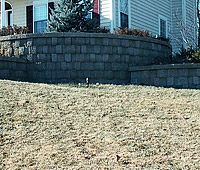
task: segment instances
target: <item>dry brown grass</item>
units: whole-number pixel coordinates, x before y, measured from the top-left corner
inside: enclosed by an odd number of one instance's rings
[[[74,169],[175,169],[200,169],[200,90],[184,90],[168,89],[152,87],[128,86],[101,85],[88,88],[69,85],[53,85],[22,83],[10,81],[0,81],[0,126],[1,130],[0,147],[0,169],[11,170],[23,170]],[[117,162],[117,154],[120,158]]]

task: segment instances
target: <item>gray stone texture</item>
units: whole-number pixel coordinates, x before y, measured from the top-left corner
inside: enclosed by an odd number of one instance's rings
[[[158,65],[134,67],[130,68],[131,76],[131,83],[136,84],[143,84],[150,85],[167,87],[184,88],[196,88],[200,89],[200,76],[198,72],[200,68],[200,64],[178,64],[176,65]],[[152,82],[153,79],[153,84]]]
[[[57,54],[52,54],[52,62],[57,62],[58,61]]]
[[[71,54],[65,54],[65,61],[67,62],[71,62],[72,61]]]
[[[130,83],[130,75],[129,68],[132,66],[137,66],[150,65],[167,59],[171,51],[171,47],[168,43],[153,39],[129,36],[125,36],[104,34],[71,33],[70,33],[47,33],[43,34],[31,34],[20,36],[0,37],[0,55],[9,57],[0,57],[0,71],[3,70],[0,78],[11,77],[11,79],[17,78],[18,79],[27,79],[28,81],[51,82],[84,82],[86,77],[91,77],[91,82]],[[145,77],[145,83],[151,80],[148,76],[152,77],[152,81],[152,83],[156,72],[152,73],[145,72],[137,75],[142,76],[137,78]],[[160,77],[158,83],[166,74],[170,74],[168,70],[167,73],[158,72]],[[197,84],[198,78],[190,80],[192,84]],[[198,77],[199,71],[194,71],[195,76]],[[135,77],[133,82],[139,82]],[[176,72],[177,76],[182,72]],[[193,73],[188,72],[188,76]],[[165,84],[169,83],[169,79]]]
[[[63,46],[61,45],[56,45],[56,53],[61,54],[63,51]]]
[[[50,46],[45,45],[47,46],[43,46],[43,53],[47,54],[49,52],[48,47]]]

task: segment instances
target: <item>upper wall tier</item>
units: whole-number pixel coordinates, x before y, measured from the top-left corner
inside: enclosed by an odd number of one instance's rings
[[[83,82],[86,77],[90,77],[92,82],[113,83],[130,83],[130,78],[129,67],[134,66],[141,66],[164,63],[170,59],[171,55],[171,47],[169,43],[155,39],[123,35],[104,34],[82,33],[46,33],[42,34],[33,34],[9,36],[5,37],[0,37],[0,53],[2,56],[23,58],[29,60],[27,70],[29,81],[56,82]]]

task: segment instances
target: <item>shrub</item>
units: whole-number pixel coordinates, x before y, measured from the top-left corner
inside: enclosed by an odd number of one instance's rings
[[[146,30],[142,30],[131,28],[132,29],[124,28],[124,29],[119,27],[118,30],[114,29],[114,34],[121,35],[130,35],[142,37],[148,37],[164,41],[168,42],[170,41],[169,38],[165,38],[156,36],[152,36],[152,34],[151,34]]]
[[[187,49],[186,49],[183,47],[181,48],[179,53],[175,54],[175,55],[172,60],[172,63],[200,63],[200,49],[197,50],[193,49],[192,45],[191,47],[190,47]]]
[[[196,51],[195,52],[192,56],[193,62],[198,63],[200,63],[200,49],[199,49]]]
[[[15,25],[14,26],[10,26],[1,28],[0,31],[0,36],[17,35],[15,34],[25,34],[29,33],[29,31],[28,27],[23,27]]]
[[[121,35],[130,35],[144,37],[151,37],[151,36],[148,31],[144,30],[134,29],[135,28],[130,29],[126,28],[125,29],[121,28],[118,28],[118,30],[114,29],[114,34]]]
[[[87,31],[83,31],[83,32],[94,33],[103,33],[110,34],[110,30],[109,30],[104,27],[96,27],[96,28],[85,30]]]
[[[99,27],[98,20],[96,19],[88,19],[85,25],[86,25],[85,28],[84,27],[81,31],[80,29],[81,32],[96,33],[110,33],[110,30],[105,28],[106,27]]]

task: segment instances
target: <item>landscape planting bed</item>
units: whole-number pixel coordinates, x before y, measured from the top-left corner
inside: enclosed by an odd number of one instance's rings
[[[130,86],[98,85],[94,85],[89,88],[84,86],[68,85],[51,85],[24,83],[0,80],[0,128],[1,132],[0,145],[0,169],[24,170],[47,169],[156,169],[198,169],[200,160],[200,90],[184,90],[168,89],[152,87]]]

